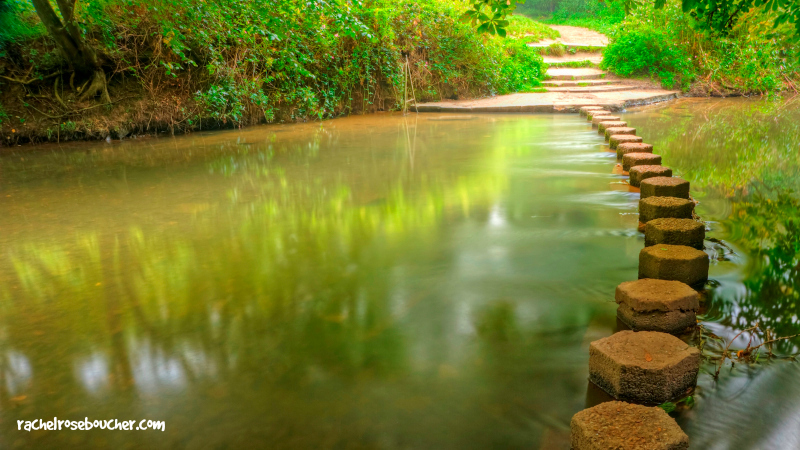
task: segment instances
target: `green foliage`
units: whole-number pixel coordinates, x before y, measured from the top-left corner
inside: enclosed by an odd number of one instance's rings
[[[669,30],[660,29],[645,23],[633,28],[627,28],[616,35],[612,35],[612,39],[604,54],[601,67],[624,77],[639,76],[649,76],[660,80],[663,86],[669,88],[687,88],[696,75],[689,55],[685,47],[675,44],[675,36],[672,36]]]
[[[400,97],[405,87],[402,66],[408,61],[418,102],[527,90],[536,87],[545,70],[540,57],[522,45],[494,36],[476,34],[473,27],[461,21],[461,0],[414,0],[330,1],[280,0],[260,3],[241,0],[210,0],[200,3],[193,0],[99,0],[77,2],[76,16],[89,42],[101,51],[107,68],[126,68],[112,80],[134,79],[153,99],[176,98],[169,122],[191,126],[210,121],[235,125],[280,119],[323,118],[358,112],[401,108]],[[19,28],[4,30],[21,46],[16,56],[7,60],[17,73],[31,73],[42,78],[64,64],[51,42],[41,34],[41,26],[29,6],[0,13],[0,22],[29,23],[35,33]],[[523,41],[557,36],[558,32],[526,18],[518,18],[495,24],[494,33],[502,35],[497,26]]]
[[[38,37],[44,35],[44,29],[39,22],[31,3],[29,1],[17,0],[0,0],[0,57],[4,57],[4,47],[10,43],[18,42]]]
[[[522,4],[526,0],[472,0],[471,8],[464,12],[461,18],[462,21],[477,26],[477,32],[506,37],[508,28],[510,23],[507,19],[513,12],[518,4]]]

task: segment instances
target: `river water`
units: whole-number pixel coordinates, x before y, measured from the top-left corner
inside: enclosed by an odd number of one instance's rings
[[[0,158],[0,448],[106,448],[568,448],[570,416],[603,397],[588,384],[588,343],[616,331],[614,287],[635,278],[643,237],[636,232],[638,195],[614,172],[615,156],[578,115],[418,115],[361,116],[310,124],[279,125],[167,138],[12,149]],[[733,441],[760,449],[798,443],[800,384],[796,363],[778,359],[724,369],[718,383],[710,376],[722,348],[714,336],[728,339],[757,320],[783,334],[797,333],[798,208],[797,183],[800,108],[791,102],[689,101],[629,112],[624,115],[679,174],[692,181],[699,213],[725,245],[709,244],[715,259],[703,333],[707,356],[693,408],[680,405],[675,414],[697,448],[731,448]],[[164,420],[167,431],[17,431],[17,420],[50,419]],[[789,341],[775,348],[783,354],[798,351]],[[742,122],[747,124],[745,138],[734,133]]]

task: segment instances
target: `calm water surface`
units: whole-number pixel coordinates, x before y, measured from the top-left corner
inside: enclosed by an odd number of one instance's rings
[[[636,232],[638,195],[623,185],[601,137],[576,115],[529,115],[446,116],[429,114],[405,117],[385,115],[147,140],[24,148],[0,156],[0,420],[0,447],[239,448],[568,448],[569,420],[573,414],[603,397],[588,385],[588,343],[616,331],[614,287],[635,278],[643,237]],[[782,227],[790,235],[799,222],[786,222],[795,199],[774,196],[798,191],[793,172],[800,134],[792,125],[800,110],[784,103],[785,119],[768,110],[764,135],[737,145],[705,134],[689,153],[682,133],[725,133],[740,113],[698,132],[709,104],[689,102],[624,115],[673,167],[693,182],[699,212],[733,251],[710,244],[715,260],[705,336],[729,337],[763,316],[783,332],[796,326],[797,255],[789,238],[757,236],[758,232]],[[779,361],[725,371],[719,382],[702,373],[695,407],[677,415],[699,448],[733,448],[725,441],[739,429],[753,440],[749,448],[797,441],[800,413],[800,373],[793,362]],[[166,421],[166,431],[16,431],[17,419],[149,419]],[[777,162],[748,165],[749,177],[721,178],[701,170],[724,156],[740,174],[743,149],[774,142]],[[753,185],[761,170],[775,174],[767,192]],[[717,344],[710,338],[705,372],[712,372]],[[739,112],[741,104],[723,103],[714,108]],[[798,350],[791,342],[780,349],[787,354]],[[771,405],[770,414],[752,414]],[[747,108],[769,108],[763,101]]]

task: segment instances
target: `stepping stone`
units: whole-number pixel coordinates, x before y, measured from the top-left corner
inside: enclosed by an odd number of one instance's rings
[[[580,116],[586,116],[589,110],[604,110],[604,107],[600,106],[582,106],[584,107],[580,107],[579,112]]]
[[[609,116],[613,114],[612,112],[605,110],[595,110],[593,111],[588,111],[587,114],[587,120],[591,121],[594,117],[599,116]]]
[[[688,199],[690,186],[688,181],[682,179],[677,177],[654,177],[642,181],[640,185],[640,198],[646,198],[651,196],[670,197],[674,197]]]
[[[672,177],[672,171],[670,168],[659,165],[637,165],[630,168],[629,173],[630,184],[635,187],[639,187],[641,182],[645,179],[656,177]]]
[[[687,218],[659,218],[647,222],[645,229],[645,246],[650,246],[663,244],[688,246],[700,250],[704,249],[705,225],[698,221]]]
[[[639,200],[639,221],[646,224],[653,220],[664,218],[691,219],[695,205],[692,201],[685,199],[673,197],[666,197],[652,196]]]
[[[629,172],[631,168],[640,165],[660,165],[662,160],[660,155],[649,153],[629,153],[624,155],[622,159],[623,163],[623,170]]]
[[[643,138],[638,136],[620,134],[622,135],[613,135],[608,139],[611,149],[617,149],[619,145],[626,143],[641,143],[643,140]]]
[[[611,136],[616,135],[636,135],[636,129],[629,127],[610,127],[605,129],[605,136],[606,140],[609,140]]]
[[[621,117],[612,115],[595,115],[591,120],[593,126],[597,126],[600,122],[607,121],[617,121],[621,120]]]
[[[575,414],[570,422],[571,436],[571,450],[685,450],[689,448],[689,438],[675,421],[662,408],[645,406],[615,401],[603,403]]]
[[[666,333],[647,331],[635,332],[626,329],[606,338],[595,341],[590,344],[589,368],[591,381],[617,399],[638,403],[655,405],[679,398],[695,387],[702,353],[676,337]]]
[[[653,153],[653,146],[654,145],[640,142],[634,143],[627,143],[619,144],[616,149],[617,151],[617,158],[622,159],[625,154],[632,153]]]
[[[610,120],[604,120],[600,121],[597,125],[599,134],[603,134],[607,128],[618,127],[627,127],[627,122],[623,121],[608,119]],[[600,116],[604,119],[607,117],[614,117],[612,116]]]
[[[664,244],[660,244],[647,247],[640,251],[639,260],[639,270],[638,275],[639,279],[648,278],[679,281],[692,286],[702,284],[708,279],[709,265],[709,256],[704,252],[688,246]]]
[[[635,331],[657,331],[673,334],[680,333],[696,326],[696,314],[699,307],[699,294],[689,286],[678,281],[651,279],[642,279],[622,283],[616,289],[615,299],[618,304],[617,317]]]

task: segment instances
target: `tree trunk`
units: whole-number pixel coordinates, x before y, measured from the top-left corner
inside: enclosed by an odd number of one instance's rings
[[[91,76],[91,82],[88,88],[81,93],[81,100],[98,94],[102,95],[104,101],[110,102],[110,97],[107,88],[105,75],[96,52],[84,40],[80,29],[74,19],[74,9],[76,0],[55,0],[58,6],[64,21],[58,16],[48,0],[31,0],[39,17],[63,54],[70,66],[79,73]]]

